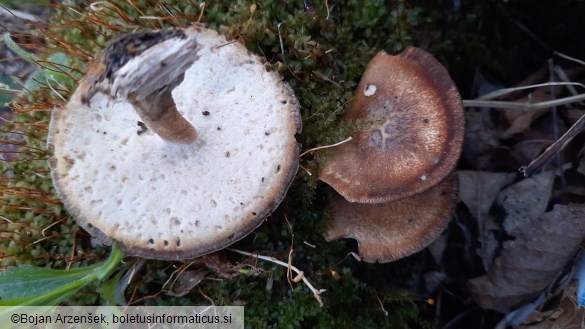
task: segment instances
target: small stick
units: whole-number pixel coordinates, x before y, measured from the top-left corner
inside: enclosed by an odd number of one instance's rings
[[[585,127],[585,115],[584,115],[572,126],[571,126],[567,132],[551,145],[541,154],[527,165],[520,168],[519,171],[523,173],[525,177],[531,177],[534,173],[538,171],[543,167],[545,163],[559,152],[563,150],[573,138],[581,132]]]
[[[260,255],[251,253],[237,249],[227,248],[227,249],[240,254],[271,262],[284,267],[288,268],[290,265],[273,257]],[[312,285],[304,275],[301,278],[305,284],[313,293],[315,298],[316,298],[322,308],[324,305],[321,299],[320,294],[326,291],[325,289],[320,289],[318,290],[312,286]],[[296,267],[291,265],[290,269],[299,275],[303,272]]]
[[[491,101],[479,100],[463,100],[464,107],[481,107],[500,108],[504,108],[512,110],[523,110],[521,111],[535,110],[547,108],[554,106],[556,106],[578,102],[585,100],[585,94],[582,94],[574,96],[570,96],[553,100],[536,103],[524,102]]]
[[[375,295],[380,305],[380,306],[386,317],[388,316],[388,313],[384,306],[383,302],[382,301],[378,295],[377,294]]]
[[[316,147],[305,151],[300,154],[299,157],[301,157],[307,154],[308,153],[318,150],[323,149],[339,146],[340,145],[348,142],[352,140],[353,139],[351,136],[346,139],[342,141],[338,142],[334,144]]]
[[[284,49],[284,45],[281,32],[280,29],[281,25],[285,23],[287,21],[284,21],[277,24],[277,30],[278,32],[280,45],[281,51],[283,57],[283,61],[287,62],[286,61],[286,59]]]
[[[206,3],[204,2],[203,1],[200,5],[201,11],[197,21],[197,23],[200,23],[203,17],[205,9]]]
[[[585,62],[581,60],[575,58],[564,54],[557,51],[554,51],[553,54],[565,59],[573,61],[582,65],[585,65]]]
[[[291,223],[290,222],[287,217],[286,213],[285,212],[284,216],[288,226],[290,234],[291,234],[291,244],[288,256],[288,257],[287,280],[291,288],[291,290],[293,289],[292,280],[293,280],[291,268],[292,268],[292,256],[294,249],[293,250],[294,244],[294,235]]]
[[[574,82],[549,82],[545,83],[535,84],[517,87],[507,88],[501,89],[488,93],[477,98],[476,100],[491,100],[514,92],[542,87],[551,86],[565,86],[568,88],[575,86],[579,86],[580,87],[585,88],[585,84]]]

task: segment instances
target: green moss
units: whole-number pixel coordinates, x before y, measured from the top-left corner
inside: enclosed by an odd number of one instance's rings
[[[328,215],[324,209],[332,191],[315,180],[321,158],[319,151],[304,156],[300,162],[307,171],[300,170],[281,208],[259,229],[234,246],[237,248],[286,260],[292,238],[285,217],[291,222],[295,238],[293,264],[303,270],[317,288],[328,290],[324,295],[325,307],[321,308],[310,291],[299,283],[290,288],[285,269],[267,262],[253,265],[262,270],[239,275],[234,279],[204,280],[196,290],[181,298],[168,296],[161,289],[175,270],[177,264],[149,261],[143,275],[128,287],[126,294],[141,303],[164,305],[208,304],[210,298],[218,305],[246,304],[246,326],[253,328],[357,327],[419,328],[427,326],[420,318],[419,307],[408,294],[384,289],[386,282],[369,283],[361,273],[377,268],[352,261],[343,261],[350,249],[346,241],[324,242],[322,229]],[[305,149],[341,141],[351,134],[352,128],[338,119],[352,98],[353,91],[367,63],[377,51],[397,52],[412,42],[408,32],[420,19],[420,12],[400,2],[390,6],[386,1],[330,1],[328,10],[323,2],[308,6],[302,1],[265,1],[207,1],[201,23],[223,31],[244,44],[253,52],[265,58],[270,69],[279,71],[294,90],[301,104],[303,132],[297,137]],[[3,265],[30,263],[63,267],[74,246],[85,261],[77,261],[75,266],[90,261],[94,249],[90,248],[87,236],[79,232],[74,245],[73,235],[77,228],[56,199],[47,168],[46,131],[50,108],[62,105],[73,91],[63,87],[58,97],[49,87],[42,87],[33,94],[24,96],[14,105],[21,108],[10,131],[22,131],[26,137],[25,144],[35,148],[26,154],[18,154],[15,161],[1,163],[0,169],[6,178],[0,213],[15,223],[6,225],[7,231],[0,234],[0,249],[6,259],[13,259]],[[196,22],[201,13],[199,3],[180,1],[134,1],[130,3],[77,7],[57,6],[49,29],[43,33],[48,37],[45,57],[60,51],[68,55],[67,64],[73,72],[82,71],[84,64],[122,32],[174,26],[185,27]],[[70,299],[71,304],[100,303],[99,293],[87,291]],[[385,267],[376,272],[390,282],[403,273],[390,271]],[[78,76],[64,77],[63,85],[74,84]],[[233,254],[226,255],[234,263],[246,260]],[[33,191],[26,196],[17,194],[18,188]],[[382,305],[389,313],[385,315]]]

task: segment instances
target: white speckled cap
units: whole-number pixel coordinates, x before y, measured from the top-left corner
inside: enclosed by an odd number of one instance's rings
[[[262,61],[238,42],[231,42],[213,30],[193,28],[184,31],[187,38],[197,40],[197,57],[185,73],[183,81],[171,92],[177,111],[195,128],[197,135],[193,143],[170,143],[149,129],[143,130],[138,125],[141,119],[130,103],[123,99],[112,100],[110,95],[101,91],[94,92],[89,103],[81,101],[95,77],[86,77],[67,105],[53,112],[49,133],[49,147],[53,154],[50,164],[54,185],[65,206],[82,227],[107,244],[117,241],[128,254],[149,258],[174,260],[192,258],[221,249],[242,238],[258,226],[281,202],[298,168],[299,146],[294,136],[301,128],[299,105],[291,89],[276,72],[267,72]],[[88,74],[103,73],[104,68],[94,63]]]

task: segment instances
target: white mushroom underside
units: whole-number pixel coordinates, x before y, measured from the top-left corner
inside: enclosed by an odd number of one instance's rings
[[[126,247],[168,251],[195,250],[207,252],[247,234],[241,228],[254,229],[262,220],[257,217],[271,212],[280,201],[297,167],[297,144],[293,136],[299,127],[298,108],[295,98],[274,73],[267,72],[257,57],[247,54],[244,47],[237,43],[216,47],[228,42],[213,31],[195,33],[200,45],[199,58],[186,73],[184,80],[172,93],[178,110],[197,130],[197,140],[191,145],[170,144],[149,130],[139,135],[138,116],[129,103],[123,101],[111,102],[100,92],[91,99],[91,106],[68,106],[54,116],[50,141],[54,148],[54,157],[51,164],[59,193],[72,213],[101,231],[109,238],[123,243]]]

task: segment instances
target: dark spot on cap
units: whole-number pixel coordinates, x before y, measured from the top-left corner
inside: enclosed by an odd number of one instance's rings
[[[279,164],[276,169],[277,174],[280,170],[281,168],[281,165]]]
[[[228,151],[226,152],[225,153],[225,157],[228,157],[228,159],[231,155],[232,154]]]
[[[152,238],[148,240],[148,244],[154,244],[154,240]]]
[[[167,29],[152,32],[134,33],[125,35],[117,39],[108,46],[105,52],[105,57],[103,61],[106,67],[105,72],[97,79],[101,82],[104,78],[111,80],[114,73],[118,71],[123,66],[131,59],[139,55],[149,48],[169,39],[176,38],[185,39],[186,37],[185,33],[181,30],[177,29]]]
[[[206,116],[210,115],[210,112],[208,111],[202,111],[202,113],[205,117]]]
[[[270,134],[269,130],[268,132],[267,130],[265,133],[266,136],[269,136]]]

